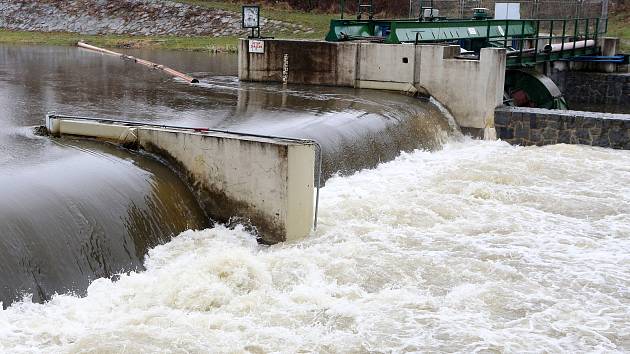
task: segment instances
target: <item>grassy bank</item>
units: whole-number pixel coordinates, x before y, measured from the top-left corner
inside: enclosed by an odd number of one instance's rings
[[[218,52],[237,52],[238,37],[223,37],[201,36],[190,37],[176,36],[142,36],[120,35],[84,35],[73,33],[58,32],[52,33],[43,32],[13,31],[0,29],[0,43],[33,44],[60,45],[75,45],[77,41],[83,40],[94,45],[113,48],[148,48],[178,50]],[[334,16],[329,14],[313,13],[286,10],[278,8],[262,8],[261,15],[268,18],[305,26],[314,29],[312,33],[293,34],[288,32],[266,32],[263,27],[261,33],[265,36],[271,36],[279,38],[290,38],[323,39],[328,30],[330,20]],[[208,8],[216,8],[237,13],[240,13],[240,5],[234,3],[217,1],[187,0],[179,0],[179,2],[186,3]]]
[[[331,19],[336,18],[339,14],[334,14],[315,12],[305,12],[286,9],[276,6],[276,7],[264,5],[261,8],[261,16],[274,20],[278,20],[289,23],[302,25],[311,28],[315,32],[308,34],[302,34],[291,37],[304,38],[323,39],[328,31]],[[214,8],[237,13],[241,13],[241,4],[221,1],[193,0],[175,0],[175,1],[207,8]],[[282,33],[265,33],[264,28],[262,28],[263,35],[278,36],[282,36]]]
[[[45,32],[12,31],[0,29],[0,43],[29,44],[64,45],[75,45],[80,39],[94,45],[113,48],[151,48],[194,51],[223,52],[236,52],[237,48],[237,37],[214,37],[204,36],[190,37],[168,36],[137,36],[115,35],[84,35],[73,33],[55,32],[51,33]]]
[[[619,37],[621,40],[621,50],[625,53],[630,53],[630,15],[627,11],[624,11],[611,15],[609,19],[607,35],[614,37]]]

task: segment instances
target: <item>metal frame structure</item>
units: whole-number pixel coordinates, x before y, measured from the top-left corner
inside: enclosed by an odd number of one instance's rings
[[[401,19],[366,20],[354,20],[344,19],[331,21],[330,30],[326,37],[327,41],[365,40],[390,44],[411,43],[417,44],[438,43],[458,44],[466,50],[478,53],[481,48],[487,47],[506,48],[508,52],[507,67],[531,66],[541,62],[572,58],[579,56],[600,54],[599,39],[606,33],[608,20],[597,18],[563,19],[479,20],[441,20],[429,21]]]

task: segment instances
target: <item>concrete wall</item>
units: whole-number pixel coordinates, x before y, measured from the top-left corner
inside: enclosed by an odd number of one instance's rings
[[[285,53],[289,55],[288,83],[328,85],[427,93],[433,96],[450,110],[460,126],[485,132],[486,137],[493,138],[494,109],[502,103],[506,58],[504,49],[485,48],[481,51],[480,60],[454,59],[459,52],[458,46],[426,45],[416,46],[408,44],[395,45],[359,42],[334,43],[319,41],[265,40],[265,54],[248,53],[248,40],[242,39],[239,48],[239,79],[246,81],[265,81],[282,82]]]
[[[383,48],[383,44],[372,43],[362,43],[357,45],[358,51],[358,56],[356,60],[357,73],[355,87],[364,88],[407,91],[414,84],[415,71],[416,49],[414,45],[400,44],[393,44]]]
[[[196,132],[191,130],[158,128],[150,126],[127,126],[123,124],[101,123],[93,121],[53,118],[46,123],[50,133],[57,135],[73,135],[99,138],[136,146],[162,156],[186,178],[211,217],[221,223],[235,217],[250,221],[257,229],[264,242],[274,243],[301,238],[309,234],[313,224],[315,147],[313,143],[300,140],[250,137],[223,133]]]
[[[505,49],[484,48],[481,51],[479,60],[467,60],[453,59],[459,50],[459,46],[439,46],[421,45],[419,49],[419,59],[415,64],[419,66],[417,70],[417,84],[428,92],[449,109],[461,127],[467,128],[484,129],[486,137],[490,137],[494,124],[494,109],[502,104],[505,76],[506,58]]]
[[[544,145],[564,143],[569,144],[581,144],[620,149],[630,149],[630,114],[612,114],[591,112],[552,110],[534,108],[512,107],[499,107],[495,113],[495,123],[498,138],[516,145]]]
[[[594,106],[602,110],[606,110],[623,113],[630,113],[630,74],[626,73],[605,73],[574,71],[565,70],[561,71],[556,70],[551,73],[550,77],[557,85],[563,94],[570,108],[580,109]]]
[[[355,77],[357,49],[356,45],[349,43],[338,43],[295,40],[264,40],[265,45],[264,53],[248,53],[248,40],[242,39],[239,44],[239,78],[244,81],[283,82],[284,55],[288,56],[289,69],[286,83],[297,84],[313,84],[343,86],[354,86]]]

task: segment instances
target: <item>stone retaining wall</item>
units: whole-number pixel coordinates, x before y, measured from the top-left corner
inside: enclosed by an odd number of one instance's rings
[[[213,9],[163,0],[0,0],[0,29],[52,32],[72,32],[86,34],[170,35],[190,36],[194,35],[227,36],[240,36],[248,33],[241,26],[241,14],[217,9]],[[261,25],[264,32],[295,34],[313,31],[301,25],[261,18]]]
[[[544,145],[564,143],[569,144],[581,144],[620,149],[630,149],[630,114],[616,114],[576,111],[551,110],[535,108],[509,107],[500,107],[495,110],[495,125],[498,138],[515,145]]]
[[[621,107],[626,107],[630,111],[630,74],[626,73],[603,73],[576,71],[554,71],[550,76],[552,80],[556,83],[570,106],[578,108],[590,105],[605,105]]]

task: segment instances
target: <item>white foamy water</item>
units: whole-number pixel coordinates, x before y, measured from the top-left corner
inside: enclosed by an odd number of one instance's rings
[[[305,241],[268,247],[258,245],[247,232],[219,227],[210,230],[186,232],[149,252],[146,272],[124,275],[116,282],[105,279],[94,281],[84,299],[63,294],[42,305],[24,301],[0,312],[0,350],[4,352],[193,352],[326,352],[331,353],[441,351],[571,352],[588,351],[610,352],[630,350],[630,152],[578,146],[513,147],[501,142],[465,141],[446,145],[443,151],[406,153],[396,160],[348,177],[330,179],[322,191],[320,229]]]

